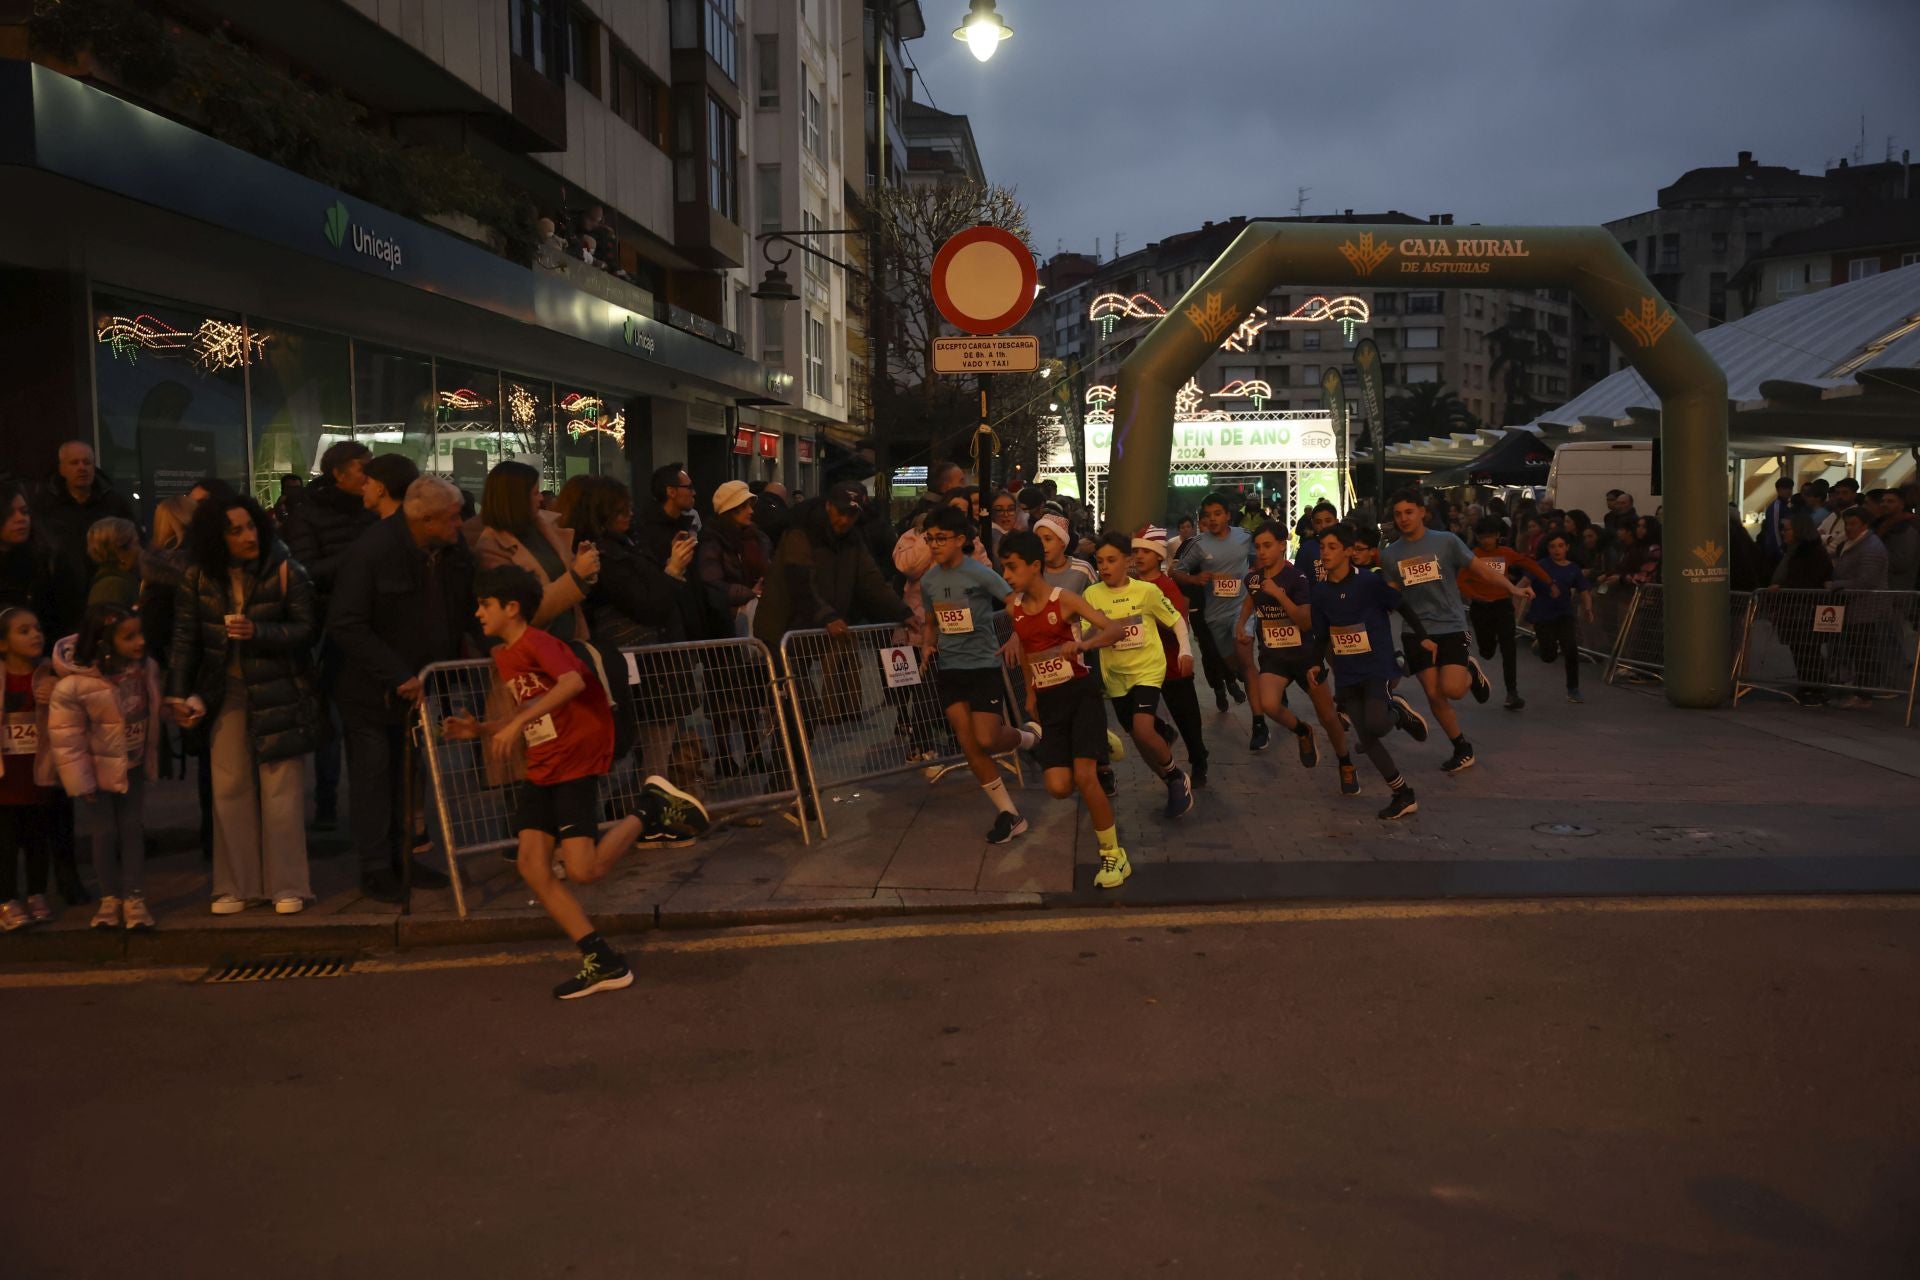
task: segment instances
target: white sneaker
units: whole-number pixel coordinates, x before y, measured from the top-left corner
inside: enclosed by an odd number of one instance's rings
[[[280,915],[289,915],[301,913],[305,906],[304,899],[298,896],[288,895],[277,898],[274,903],[275,912]]]
[[[211,912],[216,915],[228,915],[240,913],[245,910],[247,904],[244,899],[228,894],[223,894],[215,897],[211,903]]]

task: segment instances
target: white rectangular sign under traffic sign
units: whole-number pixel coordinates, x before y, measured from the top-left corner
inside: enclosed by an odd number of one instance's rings
[[[1005,335],[984,337],[944,337],[935,339],[933,354],[934,372],[944,374],[1011,372],[1033,372],[1039,368],[1039,338],[1033,335]]]

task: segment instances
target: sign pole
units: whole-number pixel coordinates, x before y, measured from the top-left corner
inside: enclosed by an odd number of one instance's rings
[[[994,434],[989,415],[989,392],[992,374],[982,373],[978,375],[979,407],[979,420],[973,444],[976,464],[976,479],[983,505],[991,502],[992,462],[995,449]]]

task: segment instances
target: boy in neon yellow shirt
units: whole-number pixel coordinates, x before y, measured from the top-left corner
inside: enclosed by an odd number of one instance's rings
[[[1087,588],[1083,598],[1104,616],[1124,625],[1122,637],[1103,652],[1100,667],[1104,688],[1124,729],[1132,735],[1144,761],[1168,784],[1167,818],[1177,818],[1191,811],[1195,800],[1184,774],[1174,766],[1170,746],[1156,728],[1157,711],[1166,674],[1166,661],[1155,623],[1162,623],[1175,632],[1180,676],[1192,675],[1190,638],[1186,620],[1156,585],[1130,578],[1131,540],[1112,532],[1100,538],[1095,561],[1101,579]]]

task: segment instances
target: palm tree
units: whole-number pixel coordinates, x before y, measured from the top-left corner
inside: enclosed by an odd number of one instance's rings
[[[1402,442],[1478,429],[1479,423],[1458,395],[1436,382],[1424,382],[1410,385],[1404,393],[1389,398],[1385,407],[1389,442]]]

